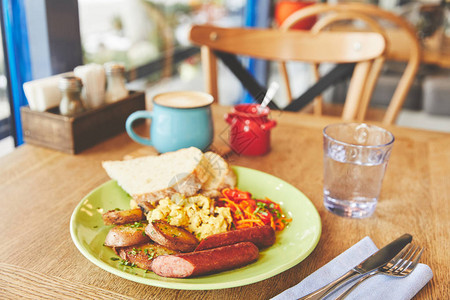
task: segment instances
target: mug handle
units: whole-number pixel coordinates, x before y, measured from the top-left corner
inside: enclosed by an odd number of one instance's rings
[[[153,115],[154,114],[150,111],[137,111],[128,116],[128,117],[126,121],[125,126],[127,133],[133,140],[144,145],[150,146],[154,146],[151,140],[151,138],[144,138],[135,133],[135,132],[132,126],[133,122],[137,120],[142,118],[147,119],[152,119]]]

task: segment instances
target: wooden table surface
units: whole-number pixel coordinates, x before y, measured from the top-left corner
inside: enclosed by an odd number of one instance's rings
[[[322,187],[322,129],[326,124],[339,121],[333,118],[319,118],[302,114],[276,112],[271,116],[279,122],[272,132],[272,152],[262,157],[247,157],[231,155],[230,163],[268,172],[292,184],[305,193],[318,210],[322,223],[322,234],[316,249],[303,262],[276,276],[250,285],[222,290],[197,291],[165,289],[132,282],[109,273],[89,262],[77,249],[71,239],[69,229],[70,217],[75,207],[86,194],[109,179],[101,166],[101,160],[119,160],[143,147],[131,141],[125,133],[110,139],[78,155],[70,155],[30,145],[21,146],[12,153],[0,159],[0,188],[2,192],[0,199],[0,299],[34,299],[47,297],[53,299],[131,299],[267,299],[294,285],[366,236],[370,236],[379,248],[404,233],[412,234],[416,243],[426,247],[421,262],[428,264],[434,272],[434,277],[417,295],[416,299],[445,299],[449,297],[450,268],[449,229],[450,173],[450,134],[407,129],[393,126],[389,127],[396,139],[385,178],[379,203],[374,215],[367,219],[349,219],[336,216],[324,210]],[[223,114],[229,108],[214,106],[216,139],[226,136],[227,126],[223,119]],[[147,130],[143,124],[139,130]]]

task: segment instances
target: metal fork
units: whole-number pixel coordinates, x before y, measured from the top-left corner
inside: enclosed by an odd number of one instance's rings
[[[371,277],[380,273],[386,275],[400,277],[405,277],[409,275],[416,267],[423,252],[423,248],[409,244],[390,261],[385,265],[372,272],[361,278],[354,284],[348,289],[338,296],[335,300],[341,300],[348,296],[348,294],[356,288],[360,284],[367,279]]]

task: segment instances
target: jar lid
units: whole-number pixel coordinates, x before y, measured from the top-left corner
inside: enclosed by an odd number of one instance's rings
[[[125,68],[123,64],[114,62],[104,63],[105,72],[108,74],[115,73],[123,73],[125,72]]]
[[[78,90],[82,88],[83,84],[81,78],[74,76],[63,76],[59,81],[58,85],[59,89],[64,90]]]

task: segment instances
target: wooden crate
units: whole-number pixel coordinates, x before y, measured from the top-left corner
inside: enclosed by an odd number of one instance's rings
[[[33,111],[28,107],[22,107],[21,112],[24,142],[53,149],[72,154],[78,153],[106,139],[125,131],[125,123],[128,116],[133,112],[140,110],[145,110],[145,93],[131,91],[128,97],[114,103],[105,105],[99,107],[76,115],[72,117],[60,115],[57,107],[44,112]]]

